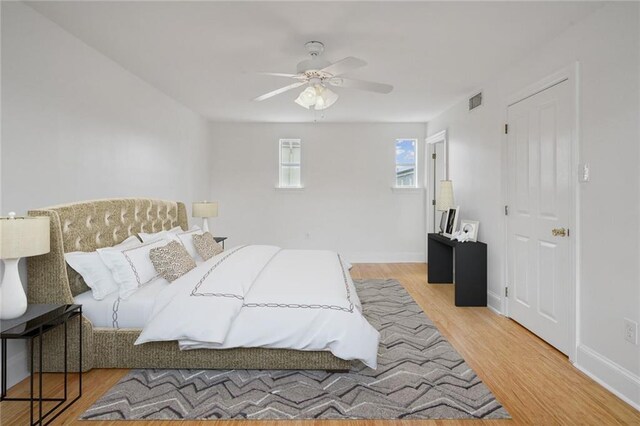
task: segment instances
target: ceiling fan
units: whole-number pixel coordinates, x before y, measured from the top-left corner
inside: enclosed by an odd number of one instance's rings
[[[334,104],[338,98],[338,94],[330,90],[330,86],[358,89],[385,94],[389,93],[394,89],[391,85],[340,77],[343,74],[366,65],[364,60],[353,57],[348,57],[332,64],[321,57],[324,50],[324,44],[317,41],[308,41],[304,46],[312,58],[297,63],[297,74],[277,73],[261,73],[259,74],[292,78],[299,81],[255,98],[254,101],[262,101],[293,89],[306,85],[309,86],[300,93],[295,102],[306,109],[324,110]]]

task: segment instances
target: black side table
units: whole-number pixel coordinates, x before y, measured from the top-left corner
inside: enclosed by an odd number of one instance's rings
[[[214,237],[214,240],[218,243],[222,243],[222,247],[224,250],[225,246],[225,240],[229,237]]]
[[[487,244],[480,242],[466,242],[462,243],[439,234],[428,233],[428,283],[452,283],[454,279],[454,263],[455,265],[455,306],[487,306]]]
[[[18,318],[10,320],[1,320],[0,325],[0,331],[2,358],[1,373],[2,372],[0,401],[30,401],[30,425],[37,425],[49,424],[82,396],[82,306],[74,304],[30,304],[25,314]],[[44,398],[42,392],[43,387],[42,368],[43,354],[42,337],[45,333],[61,325],[64,325],[64,398]],[[7,397],[7,343],[8,339],[30,339],[30,368],[31,372],[30,385],[30,398],[22,398]],[[55,411],[68,400],[68,382],[67,359],[68,350],[67,327],[68,321],[76,316],[80,316],[79,343],[79,376],[78,395],[47,421],[43,423],[44,419]],[[39,396],[34,399],[34,339],[38,339],[39,345],[39,367],[38,371],[39,389]],[[43,414],[42,402],[59,402],[52,408]],[[34,401],[39,401],[38,410],[38,419],[34,422]]]

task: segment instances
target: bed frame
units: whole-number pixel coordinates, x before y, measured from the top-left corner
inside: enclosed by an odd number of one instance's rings
[[[75,251],[93,251],[99,248],[112,246],[139,232],[156,232],[180,226],[187,231],[188,221],[185,205],[180,202],[136,198],[88,201],[28,211],[30,216],[46,216],[50,217],[51,249],[48,254],[27,258],[29,303],[51,303],[72,304],[74,296],[89,290],[82,277],[67,265],[63,253]],[[350,370],[351,362],[336,357],[328,351],[306,351],[259,348],[245,348],[218,350],[204,349],[180,351],[177,342],[154,342],[133,346],[142,329],[119,329],[94,327],[88,319],[83,316],[83,355],[82,370],[87,371],[93,368],[162,368],[185,369],[291,369]],[[43,336],[44,357],[43,372],[64,372],[63,327],[57,327]],[[69,353],[75,353],[78,349],[79,317],[69,322]],[[78,371],[77,357],[69,356],[69,371]],[[40,349],[35,341],[34,352]]]

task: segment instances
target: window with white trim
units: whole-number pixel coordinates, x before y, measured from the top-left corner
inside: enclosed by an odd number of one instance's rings
[[[395,144],[395,186],[399,188],[414,188],[418,187],[417,170],[417,139],[396,139]]]
[[[279,144],[279,188],[301,188],[301,139],[280,139]]]

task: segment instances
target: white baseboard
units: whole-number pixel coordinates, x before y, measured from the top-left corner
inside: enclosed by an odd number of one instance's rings
[[[636,375],[594,350],[584,345],[578,345],[575,367],[627,403],[636,409],[640,411],[640,376]]]
[[[498,314],[503,315],[502,303],[503,301],[502,297],[494,292],[488,291],[487,294],[487,307],[493,311]]]
[[[356,252],[354,253],[345,253],[344,258],[351,263],[426,263],[426,257],[424,252],[390,252],[389,253],[379,252],[370,253],[364,252]]]

